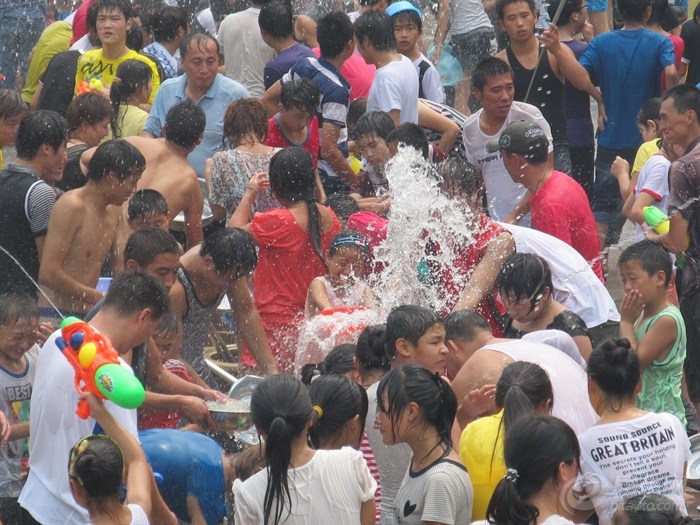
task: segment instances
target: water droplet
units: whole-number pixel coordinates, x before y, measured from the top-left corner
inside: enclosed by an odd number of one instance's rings
[[[548,95],[550,95],[552,93],[551,90],[547,90],[546,93]]]
[[[548,78],[549,76],[549,74],[545,74],[541,77],[544,79]]]
[[[541,86],[537,88],[537,91],[542,91],[543,88]]]

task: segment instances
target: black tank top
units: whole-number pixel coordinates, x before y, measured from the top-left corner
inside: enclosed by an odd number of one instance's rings
[[[540,46],[538,60],[541,62],[537,71],[537,75],[526,101],[525,98],[534,70],[523,67],[517,59],[510,46],[507,46],[506,51],[509,62],[514,74],[515,100],[528,103],[536,107],[542,114],[550,126],[554,145],[566,144],[566,122],[564,110],[564,85],[554,73],[547,57],[540,56],[546,52],[544,46]]]

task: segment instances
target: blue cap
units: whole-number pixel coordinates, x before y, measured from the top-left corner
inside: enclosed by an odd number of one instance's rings
[[[390,16],[392,16],[404,11],[415,11],[422,19],[422,12],[415,6],[410,2],[406,0],[401,0],[388,6],[385,12]]]

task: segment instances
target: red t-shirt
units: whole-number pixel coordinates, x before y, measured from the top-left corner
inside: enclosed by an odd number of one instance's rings
[[[287,137],[279,126],[278,121],[278,114],[268,120],[268,134],[264,144],[272,147],[287,148],[285,147],[296,146],[302,147],[311,154],[314,168],[317,168],[320,148],[320,142],[318,125],[318,121],[316,117],[313,118],[307,127],[307,137],[304,142],[298,144],[294,143]]]
[[[152,410],[144,409],[139,420],[139,430],[154,429],[177,429],[183,416],[178,411],[156,410]],[[186,368],[181,361],[174,359],[169,359],[164,363],[164,367],[170,372],[184,380],[190,383],[194,383]]]
[[[369,250],[369,256],[365,268],[365,276],[368,277],[373,274],[378,275],[383,271],[384,267],[382,263],[374,261],[374,253],[377,247],[386,239],[388,227],[388,220],[372,212],[366,211],[362,211],[350,215],[346,223],[346,227],[363,235],[367,242]]]
[[[351,89],[349,98],[351,102],[358,98],[368,97],[369,93],[376,71],[376,66],[367,63],[357,50],[345,62],[340,72],[350,85]],[[311,49],[317,57],[320,56],[320,48]]]
[[[675,63],[677,70],[680,71],[682,59],[684,52],[685,47],[685,43],[683,39],[677,35],[669,34],[668,36],[671,40],[673,44],[674,48]],[[666,84],[665,73],[662,71],[660,75],[661,94],[666,90]]]
[[[86,19],[88,10],[93,2],[93,0],[84,0],[79,8],[77,9],[73,18],[72,27],[73,34],[70,43],[71,46],[78,40],[88,33],[87,21]]]
[[[534,195],[531,200],[531,224],[533,228],[551,235],[565,242],[577,250],[589,263],[594,272],[603,283],[604,281],[600,256],[600,246],[594,217],[586,194],[582,187],[573,179],[564,173],[554,170],[551,175]]]

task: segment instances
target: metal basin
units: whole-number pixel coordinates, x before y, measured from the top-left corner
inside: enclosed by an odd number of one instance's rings
[[[690,443],[691,457],[688,462],[686,474],[687,478],[687,485],[697,490],[700,490],[700,434],[696,434],[690,438]]]
[[[231,399],[223,403],[212,401],[206,403],[209,410],[216,422],[219,430],[230,432],[235,432],[247,429],[252,425],[252,419],[250,411],[250,402]]]

